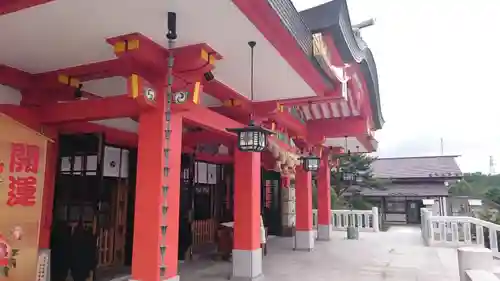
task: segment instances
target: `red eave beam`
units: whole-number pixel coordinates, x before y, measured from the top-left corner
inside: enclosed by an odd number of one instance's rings
[[[203,106],[192,104],[190,109],[181,113],[185,121],[189,123],[193,123],[210,131],[217,132],[230,137],[234,138],[237,136],[233,133],[227,132],[226,128],[241,128],[245,126],[245,125],[230,118],[226,117]]]
[[[71,134],[94,133],[103,133],[105,137],[105,141],[110,144],[132,148],[137,147],[138,141],[138,136],[136,133],[130,132],[125,131],[110,127],[102,125],[89,122],[75,122],[73,123],[65,123],[57,125],[59,132],[63,134]]]
[[[41,84],[52,85],[58,80],[59,75],[63,75],[77,79],[81,82],[106,78],[116,76],[126,76],[130,74],[130,68],[128,62],[122,59],[113,59],[111,60],[103,61],[82,65],[66,68],[34,75],[36,82]]]
[[[364,135],[360,136],[356,136],[357,139],[361,144],[367,151],[369,153],[374,152],[376,151],[376,147],[374,147],[371,141],[372,139],[372,137],[368,135]]]
[[[18,89],[24,89],[30,87],[32,77],[30,73],[25,72],[5,65],[0,64],[0,85],[3,85]]]
[[[287,112],[276,112],[271,114],[270,115],[269,113],[268,118],[274,120],[281,125],[285,127],[289,130],[292,135],[299,136],[303,138],[307,138],[308,133],[307,130],[306,125],[295,118],[289,113]]]
[[[19,11],[32,7],[39,5],[40,5],[54,1],[55,0],[3,0],[5,1],[0,1],[0,16]]]
[[[231,88],[223,83],[217,80],[212,81],[204,84],[204,92],[215,98],[219,99],[224,105],[230,107],[234,105],[243,110],[249,113],[252,109],[252,102],[245,97],[246,96],[241,95],[235,90]]]
[[[205,153],[196,153],[195,158],[196,156],[196,160],[201,161],[220,164],[230,164],[234,162],[234,157],[231,155],[219,155],[221,154],[213,155]]]
[[[335,95],[331,96],[326,96],[320,97],[316,96],[312,97],[294,98],[281,100],[276,101],[281,105],[286,106],[295,106],[309,104],[315,104],[338,101],[342,99],[339,92],[337,91],[336,90]]]
[[[353,118],[336,119],[338,118],[327,119],[308,121],[307,124],[308,134],[310,138],[316,140],[323,139],[324,137],[329,138],[336,138],[340,137],[351,136],[366,135],[369,131],[368,124],[367,120],[361,117],[351,117]]]
[[[40,117],[40,122],[46,124],[50,124],[70,122],[75,122],[90,121],[117,118],[138,116],[140,110],[140,106],[137,100],[124,95],[98,99],[80,100],[58,103],[55,102],[43,105],[38,110]]]
[[[195,146],[199,144],[223,144],[229,147],[232,143],[231,139],[221,134],[208,131],[197,131],[195,132],[188,132],[183,134],[182,138],[182,142],[184,146]]]
[[[27,108],[15,105],[9,104],[0,104],[0,112],[5,114],[19,122],[32,129],[36,131],[40,131],[40,124],[38,121],[38,116],[31,110]]]

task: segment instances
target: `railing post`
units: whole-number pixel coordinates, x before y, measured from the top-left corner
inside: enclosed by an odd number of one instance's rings
[[[428,210],[424,209],[423,212],[423,218],[422,218],[424,222],[423,224],[422,233],[425,245],[428,246],[430,246],[432,242],[432,231],[433,233],[432,227],[432,223],[430,219],[431,214]]]
[[[421,216],[421,234],[423,239],[427,238],[426,237],[427,229],[427,222],[425,216],[426,209],[425,208],[421,208],[420,210]]]
[[[376,207],[372,207],[372,212],[373,218],[372,223],[373,221],[373,231],[375,232],[379,232],[379,215],[378,208]]]
[[[496,225],[492,224],[488,227],[489,231],[489,237],[490,247],[491,251],[495,253],[499,252],[498,249],[497,230]]]
[[[493,272],[493,258],[492,251],[486,248],[470,247],[464,247],[458,249],[458,264],[460,279],[460,281],[468,281],[466,271],[471,270],[484,270],[489,272]]]

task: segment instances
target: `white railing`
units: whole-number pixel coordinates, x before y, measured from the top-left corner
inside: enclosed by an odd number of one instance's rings
[[[332,210],[332,219],[331,223],[334,231],[335,230],[339,231],[346,230],[348,226],[353,226],[357,228],[361,231],[367,231],[378,232],[380,228],[379,227],[379,213],[377,207],[374,207],[370,210]],[[318,221],[317,216],[317,211],[315,208],[313,211],[313,224],[314,228],[317,228]]]
[[[457,253],[458,261],[458,267],[459,271],[460,281],[499,281],[498,276],[494,269],[494,267],[492,251],[488,249],[475,247],[463,247],[458,249]]]
[[[421,226],[423,242],[428,246],[450,246],[454,247],[471,246],[483,247],[491,249],[493,256],[500,258],[498,246],[498,233],[500,230],[500,225],[471,217],[453,216],[433,216],[429,210],[423,209],[421,211],[422,221]]]

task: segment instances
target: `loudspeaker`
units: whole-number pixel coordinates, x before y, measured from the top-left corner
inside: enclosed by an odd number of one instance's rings
[[[215,79],[215,77],[211,71],[204,73],[204,77],[207,82],[209,82]]]
[[[168,12],[167,17],[167,25],[168,31],[166,37],[171,40],[175,40],[177,38],[176,27],[176,13],[174,12]]]

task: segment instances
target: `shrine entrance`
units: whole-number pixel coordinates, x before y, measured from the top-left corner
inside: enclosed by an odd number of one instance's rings
[[[223,222],[224,210],[223,206],[224,202],[227,198],[226,194],[227,190],[223,180],[224,170],[224,166],[206,162],[194,160],[194,155],[183,154],[182,161],[181,188],[180,221],[179,249],[181,252],[188,250],[191,257],[196,256],[202,256],[207,254],[214,253],[217,249],[217,231],[220,223]],[[180,253],[179,258],[182,260],[184,253]],[[189,243],[189,250],[186,246],[185,243]],[[184,230],[189,227],[189,232]],[[183,226],[186,222],[189,226]],[[186,239],[186,235],[191,236]]]
[[[271,235],[282,236],[282,197],[281,193],[282,189],[280,188],[281,184],[281,177],[280,173],[273,171],[269,171],[262,168],[261,200],[261,204],[263,220],[268,234]]]
[[[103,135],[95,134],[83,134],[79,135],[61,135],[59,139],[59,156],[54,201],[53,226],[51,234],[52,268],[52,281],[71,280],[75,281],[92,280],[105,280],[110,277],[128,273],[131,260],[133,229],[133,196],[135,184],[135,171],[129,171],[129,163],[135,152],[130,150],[112,146],[106,144]]]

